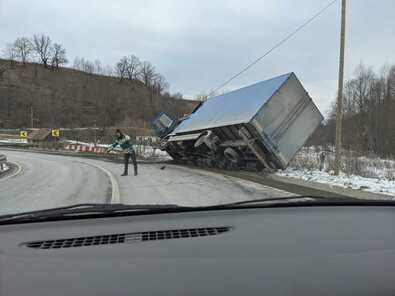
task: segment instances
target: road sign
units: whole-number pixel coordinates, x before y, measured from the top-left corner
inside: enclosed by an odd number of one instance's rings
[[[28,132],[26,131],[20,131],[20,137],[23,138],[27,138],[28,134]]]
[[[59,137],[60,135],[60,130],[58,129],[52,129],[51,133],[53,137]]]

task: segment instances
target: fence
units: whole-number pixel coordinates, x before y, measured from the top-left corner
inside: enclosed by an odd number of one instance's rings
[[[391,181],[395,181],[395,160],[387,159],[382,159],[374,155],[366,156],[362,156],[358,153],[351,151],[344,150],[343,152],[341,164],[341,171],[347,175],[358,175],[363,177],[372,178],[386,179]],[[335,156],[332,147],[320,147],[305,147],[299,151],[290,164],[291,169],[292,168],[313,170],[320,169],[330,173],[334,170],[334,164]]]

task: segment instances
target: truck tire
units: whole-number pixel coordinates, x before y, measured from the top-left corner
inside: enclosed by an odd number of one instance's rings
[[[217,146],[216,142],[218,141],[218,138],[212,131],[208,130],[209,131],[205,131],[197,140],[194,145],[195,149],[203,144],[205,144],[210,150],[215,151],[217,150]]]
[[[230,162],[234,164],[238,164],[240,161],[240,156],[238,152],[234,149],[230,147],[229,147],[224,150],[224,155]]]

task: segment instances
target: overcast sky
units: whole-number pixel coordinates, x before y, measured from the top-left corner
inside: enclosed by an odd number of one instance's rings
[[[113,64],[124,55],[135,54],[143,60],[150,60],[171,84],[171,92],[180,92],[190,98],[202,92],[209,92],[272,46],[289,32],[327,4],[330,0],[138,0],[0,0],[0,49],[19,36],[31,36],[36,33],[48,34],[53,40],[63,44],[71,61],[77,56],[101,60],[103,64]],[[245,74],[231,83],[225,90],[230,90],[291,71],[295,72],[322,111],[327,111],[336,93],[337,82],[340,17],[340,0],[315,21]],[[382,65],[395,63],[395,23],[394,18],[395,0],[348,0],[348,12],[346,46],[346,79],[351,77],[356,66],[362,62],[379,70]]]

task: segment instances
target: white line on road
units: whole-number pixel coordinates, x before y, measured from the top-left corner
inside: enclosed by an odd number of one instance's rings
[[[119,185],[117,180],[115,176],[110,171],[103,167],[97,164],[80,161],[78,161],[78,162],[95,167],[100,170],[104,172],[108,177],[110,179],[112,190],[111,199],[111,203],[120,203],[120,194]]]
[[[8,161],[8,163],[15,164],[13,165],[17,166],[17,170],[13,173],[11,175],[5,176],[6,177],[0,179],[0,181],[3,181],[16,176],[22,172],[23,171],[23,167],[18,163],[14,161]]]

